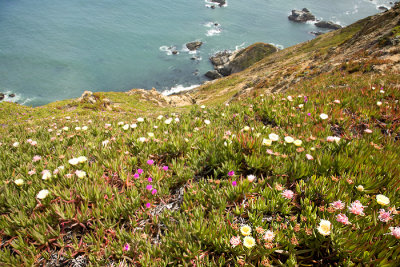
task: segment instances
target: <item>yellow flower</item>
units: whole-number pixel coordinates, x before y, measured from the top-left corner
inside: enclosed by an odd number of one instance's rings
[[[255,239],[253,238],[254,237],[246,236],[243,241],[243,244],[245,247],[250,249],[251,248],[254,246],[255,246]]]
[[[273,145],[272,144],[272,140],[268,139],[263,139],[262,145],[269,146]]]
[[[295,146],[301,146],[302,142],[301,140],[296,140],[293,142]]]
[[[381,194],[380,194],[376,196],[377,203],[384,206],[388,205],[390,202],[389,198]]]
[[[24,180],[22,179],[18,179],[13,182],[18,186],[20,186],[24,184]]]
[[[319,233],[325,236],[329,235],[330,233],[331,227],[331,223],[330,221],[321,219],[321,221],[318,228]]]
[[[250,226],[248,225],[243,225],[240,229],[240,230],[242,234],[242,235],[247,236],[249,236],[250,235],[252,230]]]

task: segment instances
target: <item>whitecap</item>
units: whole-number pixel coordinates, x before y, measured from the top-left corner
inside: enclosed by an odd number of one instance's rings
[[[239,50],[244,48],[245,46],[245,42],[242,43],[242,44],[235,46],[235,50]]]
[[[21,103],[19,104],[24,105],[34,100],[36,98],[23,98],[22,94],[14,93],[16,95],[13,97],[8,96],[14,92],[10,91],[7,91],[2,93],[4,93],[4,99],[1,101],[0,102],[8,102]]]
[[[219,35],[222,31],[222,29],[220,28],[214,28],[209,30],[208,30],[206,34],[206,36],[210,36]]]
[[[162,46],[158,49],[161,51],[166,53],[166,55],[171,55],[173,54],[172,51],[177,49],[176,48],[175,46]]]
[[[186,91],[193,89],[201,85],[193,85],[186,87],[182,85],[177,85],[167,90],[163,91],[162,94],[167,96],[175,93]]]

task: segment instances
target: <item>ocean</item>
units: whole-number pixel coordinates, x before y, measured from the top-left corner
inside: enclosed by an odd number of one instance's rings
[[[200,84],[208,79],[203,74],[213,68],[208,58],[216,52],[227,49],[233,50],[247,46],[255,42],[271,43],[283,48],[314,38],[310,32],[320,30],[312,23],[297,24],[287,19],[292,9],[308,8],[318,19],[330,20],[345,26],[365,17],[380,12],[377,7],[382,6],[390,7],[390,1],[380,0],[284,0],[228,0],[224,7],[209,8],[212,3],[202,0],[147,1],[143,0],[0,0],[0,92],[8,94],[15,93],[15,98],[6,97],[5,101],[11,101],[30,106],[40,106],[54,101],[79,97],[84,90],[97,91],[127,91],[133,88],[155,89],[166,94],[187,89]],[[203,45],[194,53],[186,50],[185,43],[196,40],[202,41]],[[177,50],[179,54],[173,55],[171,50]]]

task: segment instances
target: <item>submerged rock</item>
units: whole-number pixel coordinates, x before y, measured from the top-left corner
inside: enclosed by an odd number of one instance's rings
[[[309,33],[316,36],[318,36],[324,34],[324,32],[317,31],[313,31]]]
[[[186,47],[191,51],[197,50],[203,43],[200,41],[193,41],[195,42],[190,42],[186,44]]]
[[[288,19],[295,22],[301,22],[312,21],[316,19],[314,15],[306,8],[301,9],[303,10],[292,10],[292,14],[290,15],[289,15]]]
[[[315,26],[319,27],[320,28],[324,28],[331,29],[335,30],[343,28],[342,27],[342,26],[338,24],[336,24],[330,21],[320,21],[316,23],[315,22]]]

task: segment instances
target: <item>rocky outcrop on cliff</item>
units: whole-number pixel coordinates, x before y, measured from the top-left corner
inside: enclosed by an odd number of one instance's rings
[[[335,30],[343,28],[342,27],[342,26],[338,24],[336,24],[330,21],[320,21],[316,23],[315,22],[315,26],[320,27],[318,28],[323,28]]]

